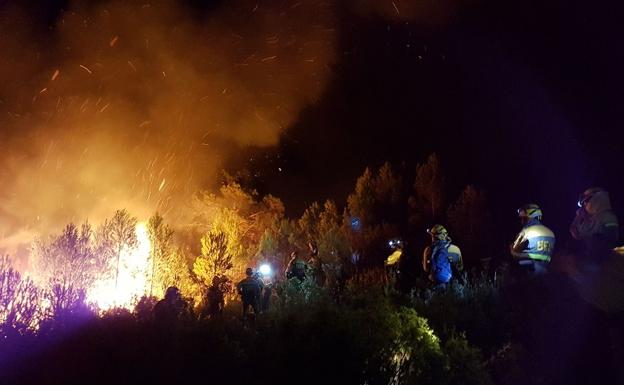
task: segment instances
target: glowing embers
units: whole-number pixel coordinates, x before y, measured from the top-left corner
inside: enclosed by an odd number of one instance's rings
[[[121,252],[118,271],[110,277],[104,280],[97,281],[93,288],[88,291],[88,301],[93,303],[101,310],[106,310],[117,307],[121,307],[131,309],[142,296],[148,293],[150,285],[151,273],[150,243],[147,228],[145,223],[138,223],[135,229],[137,240],[137,246],[134,248],[124,248]]]

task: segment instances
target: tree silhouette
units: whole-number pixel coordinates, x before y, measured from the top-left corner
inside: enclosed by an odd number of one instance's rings
[[[303,241],[306,242],[310,240],[315,240],[319,238],[319,226],[322,209],[318,202],[313,202],[304,212],[300,218],[297,223],[303,237]]]
[[[374,222],[373,211],[375,200],[375,183],[373,174],[368,167],[361,176],[356,181],[355,191],[347,197],[347,203],[348,210],[350,215],[359,219],[359,221],[365,225],[369,225]]]
[[[351,225],[351,230],[347,234],[352,248],[363,257],[363,260],[370,259],[368,262],[374,263],[384,257],[386,241],[387,239],[398,235],[401,219],[404,214],[404,204],[405,200],[402,196],[402,181],[400,177],[395,175],[389,163],[386,162],[375,174],[367,168],[357,180],[355,190],[347,199],[347,220],[358,222],[357,226]]]
[[[490,251],[490,242],[487,241],[491,236],[491,230],[490,215],[487,203],[487,198],[485,192],[469,185],[462,192],[458,198],[449,208],[447,212],[448,222],[452,237],[462,244],[459,246],[464,250],[465,260],[469,262],[478,258],[487,258],[491,256],[486,254]]]
[[[414,225],[421,226],[432,222],[438,219],[443,202],[444,178],[441,172],[439,162],[438,156],[434,153],[430,155],[425,163],[417,165],[415,181],[413,185],[414,191],[414,195],[409,198],[409,203],[411,210],[411,215],[410,220]]]

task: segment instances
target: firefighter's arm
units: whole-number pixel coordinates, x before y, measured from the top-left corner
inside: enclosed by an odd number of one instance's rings
[[[429,272],[431,260],[430,262],[431,251],[431,249],[430,247],[426,247],[423,253],[422,267],[425,272]]]
[[[584,208],[577,209],[576,215],[570,227],[570,232],[574,239],[581,240],[590,237],[594,231],[594,224],[591,217]]]
[[[522,259],[529,258],[528,253],[524,252],[528,246],[528,241],[525,237],[524,232],[521,232],[517,237],[513,244],[510,247],[510,253],[514,259]]]

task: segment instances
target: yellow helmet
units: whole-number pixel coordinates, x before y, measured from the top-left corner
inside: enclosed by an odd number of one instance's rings
[[[427,234],[428,233],[433,237],[437,239],[444,240],[449,239],[448,232],[444,226],[439,224],[436,224],[431,228],[427,230]]]
[[[518,212],[518,216],[521,218],[534,218],[540,220],[542,219],[542,212],[540,208],[537,204],[529,203],[531,204],[526,204],[519,208],[517,212]]]

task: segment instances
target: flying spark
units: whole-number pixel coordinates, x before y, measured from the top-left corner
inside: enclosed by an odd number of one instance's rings
[[[81,64],[82,65],[78,65],[90,74],[92,74],[92,71],[88,68],[85,66]]]

